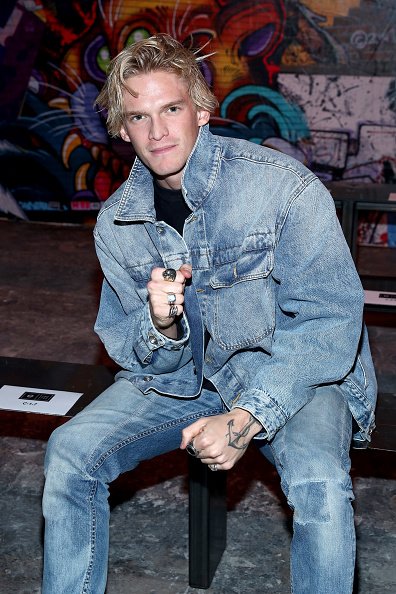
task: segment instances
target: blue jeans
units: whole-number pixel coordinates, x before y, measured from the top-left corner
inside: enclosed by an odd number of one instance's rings
[[[197,400],[183,400],[151,394],[143,395],[126,379],[119,379],[87,408],[53,433],[48,444],[45,467],[46,480],[43,501],[45,524],[44,576],[42,594],[102,594],[106,587],[109,532],[108,484],[120,474],[134,468],[142,461],[178,448],[183,428],[199,418],[225,412],[217,393],[204,390]],[[297,594],[350,594],[352,587],[355,548],[348,449],[351,437],[351,417],[337,387],[318,389],[315,399],[281,429],[270,445],[263,446],[261,451],[274,459],[281,477],[283,489],[294,512],[294,533],[292,545],[292,591]]]
[[[352,435],[352,416],[337,385],[316,389],[316,396],[278,432],[270,444],[259,449],[275,464],[281,479],[281,487],[293,512],[293,535],[291,547],[291,591],[295,594],[351,594],[353,589],[356,543],[352,503],[354,499],[350,474],[350,460],[349,453]]]

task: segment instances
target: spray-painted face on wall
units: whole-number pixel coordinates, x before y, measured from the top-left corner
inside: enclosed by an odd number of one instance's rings
[[[260,2],[249,0],[243,2],[204,0],[165,1],[152,8],[145,2],[134,1],[132,5],[128,0],[117,3],[110,0],[106,0],[100,3],[104,34],[102,47],[97,46],[98,62],[105,68],[106,56],[113,56],[127,45],[160,32],[168,33],[189,47],[202,48],[202,53],[212,53],[210,61],[202,68],[208,83],[213,86],[220,101],[237,85],[246,84],[252,81],[253,71],[262,84],[272,78],[274,73],[279,69],[280,55],[276,55],[276,51],[281,41],[285,22],[284,1],[265,0]]]

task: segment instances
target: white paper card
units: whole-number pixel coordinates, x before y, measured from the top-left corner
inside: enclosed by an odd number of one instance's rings
[[[365,290],[365,304],[377,305],[396,306],[396,293],[388,291],[381,291]]]
[[[0,390],[0,409],[46,414],[57,415],[65,415],[80,397],[83,393],[26,387],[8,385],[4,385]]]

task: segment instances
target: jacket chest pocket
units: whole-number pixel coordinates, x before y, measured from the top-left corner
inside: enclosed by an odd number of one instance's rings
[[[265,247],[264,249],[252,251],[244,251],[233,261],[216,266],[210,280],[210,285],[213,290],[212,330],[219,345],[223,348],[229,350],[262,346],[267,343],[273,332],[275,318],[273,281],[271,277],[274,256],[272,248]]]

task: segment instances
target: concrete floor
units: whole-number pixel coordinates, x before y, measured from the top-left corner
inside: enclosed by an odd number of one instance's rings
[[[88,226],[39,224],[0,220],[0,306],[1,316],[0,355],[74,362],[111,364],[92,329],[99,297],[100,273],[92,245],[92,229]],[[107,594],[191,594],[199,591],[188,586],[188,501],[185,454],[176,452],[141,465],[135,472],[125,475],[113,484],[111,490],[112,515],[109,577]],[[244,457],[244,462],[229,472],[228,545],[208,594],[285,594],[289,592],[288,550],[290,539],[290,516],[274,469],[252,447]],[[2,521],[0,541],[0,594],[39,594],[42,559],[42,524],[40,504],[43,483],[42,469],[46,440],[57,421],[32,414],[1,412],[0,417],[0,510]],[[383,594],[396,592],[396,477],[395,454],[365,451],[353,453],[353,476],[356,498],[356,520],[358,539],[358,563],[355,594]],[[369,319],[372,348],[382,390],[394,392],[396,384],[395,321],[389,316],[370,315]]]

